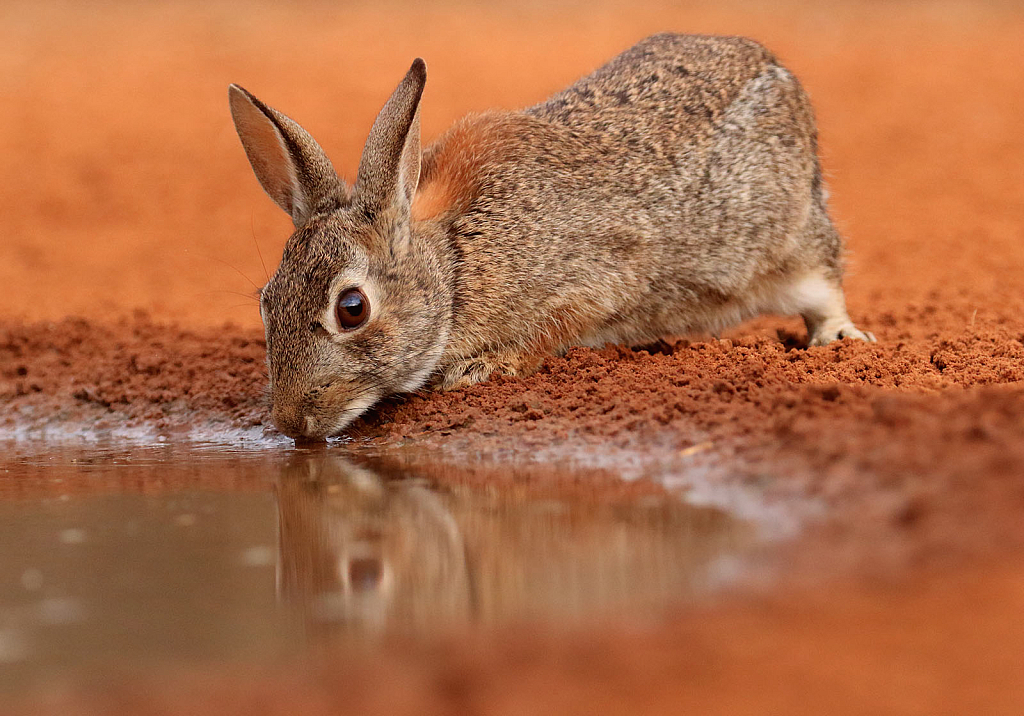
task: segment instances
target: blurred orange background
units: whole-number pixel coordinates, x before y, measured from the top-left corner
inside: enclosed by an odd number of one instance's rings
[[[427,142],[468,111],[529,105],[570,83],[645,35],[664,30],[750,35],[774,49],[805,83],[819,114],[825,167],[832,183],[834,211],[853,254],[849,294],[853,315],[920,298],[938,290],[989,304],[1024,280],[1021,255],[1024,196],[1019,160],[1024,153],[1024,71],[1024,12],[1012,2],[911,3],[810,1],[630,3],[611,0],[508,3],[462,2],[268,2],[38,3],[7,0],[0,9],[0,281],[0,315],[19,321],[74,315],[108,319],[144,308],[158,320],[200,325],[260,326],[253,291],[266,278],[256,246],[272,272],[291,225],[263,193],[251,173],[228,116],[226,86],[235,81],[303,124],[328,151],[340,173],[352,179],[366,133],[379,108],[415,56],[423,56],[430,67],[422,119]]]

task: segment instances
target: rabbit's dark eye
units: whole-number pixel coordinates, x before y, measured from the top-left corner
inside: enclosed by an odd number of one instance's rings
[[[359,288],[353,288],[342,292],[338,299],[336,310],[336,315],[339,325],[344,329],[353,329],[359,327],[367,320],[369,313],[369,304],[364,293]]]

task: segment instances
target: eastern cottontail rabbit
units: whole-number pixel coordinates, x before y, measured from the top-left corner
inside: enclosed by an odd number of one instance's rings
[[[419,106],[427,71],[418,58],[373,123],[352,189],[340,180],[322,149],[299,125],[233,84],[229,94],[234,122],[255,173],[266,192],[291,216],[296,227],[276,272],[262,292],[274,421],[284,434],[314,438],[335,434],[383,396],[427,386],[450,389],[483,381],[494,372],[527,374],[547,355],[574,345],[648,342],[665,335],[717,330],[761,313],[801,314],[813,346],[845,337],[873,340],[848,318],[841,286],[843,245],[827,214],[812,109],[798,81],[763,46],[744,38],[662,34],[644,40],[553,98],[523,111],[486,113],[464,118],[420,154]]]

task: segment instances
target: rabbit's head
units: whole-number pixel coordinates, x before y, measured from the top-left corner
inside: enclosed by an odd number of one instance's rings
[[[418,109],[427,73],[423,61],[417,59],[376,119],[366,143],[354,187],[349,189],[336,173],[325,153],[302,127],[233,84],[228,95],[235,125],[255,174],[270,197],[292,217],[296,230],[287,242],[280,265],[261,293],[260,310],[265,325],[273,420],[281,431],[292,437],[320,438],[335,434],[384,395],[414,390],[424,384],[442,354],[450,323],[451,295],[438,257],[412,229],[411,204],[419,179],[421,159]]]

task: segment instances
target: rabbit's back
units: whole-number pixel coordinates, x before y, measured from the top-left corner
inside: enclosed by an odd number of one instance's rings
[[[670,332],[715,329],[763,309],[747,300],[761,279],[798,270],[804,264],[838,273],[840,243],[822,208],[813,113],[800,84],[759,44],[745,38],[669,35],[648,38],[542,104],[519,113],[473,118],[452,134],[480,132],[472,150],[464,155],[479,160],[473,185],[450,230],[460,254],[459,320],[468,330],[454,333],[483,338],[451,346],[454,353],[475,352],[477,343],[519,334],[525,342],[540,340],[548,350],[569,341],[637,340]],[[428,186],[436,164],[444,164],[443,150],[424,157]],[[508,316],[549,317],[513,326]]]
[[[693,259],[714,248],[746,244],[749,251],[768,250],[778,236],[804,222],[811,203],[821,204],[821,180],[817,154],[817,135],[812,109],[800,84],[763,46],[747,38],[661,34],[644,40],[567,89],[525,112],[559,128],[586,145],[587,170],[574,173],[576,197],[601,194],[601,188],[615,186],[628,222],[632,223],[642,214],[655,231],[672,237],[671,250],[680,258]],[[688,268],[714,269],[706,261],[699,267],[690,260]],[[679,241],[687,245],[687,252],[677,251]]]
[[[774,56],[758,42],[745,38],[662,33],[643,40],[551,98],[527,110],[529,114],[582,131],[599,133],[611,139],[636,140],[643,133],[646,147],[664,146],[673,139],[670,129],[679,134],[702,133],[708,131],[711,122],[733,102],[748,82],[776,63]]]

